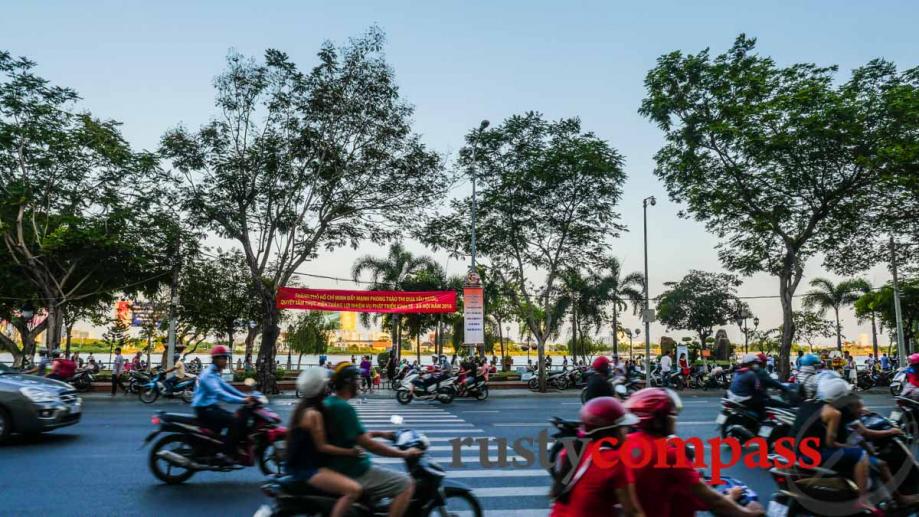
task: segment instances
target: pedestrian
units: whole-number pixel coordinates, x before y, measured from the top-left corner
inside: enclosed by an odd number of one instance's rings
[[[844,354],[845,365],[843,369],[844,371],[844,378],[847,382],[851,379],[851,375],[855,368],[855,364],[854,357],[851,356],[847,349]]]
[[[131,362],[132,364],[132,370],[138,371],[143,369],[142,366],[142,353],[139,351],[137,351]]]
[[[567,369],[568,363],[567,355],[563,355],[563,359],[562,363],[563,369]]]
[[[356,364],[356,359],[354,354],[352,354],[350,359],[351,365]]]
[[[122,348],[118,347],[114,350],[115,354],[112,363],[112,378],[111,395],[114,396],[117,391],[117,387],[121,385],[121,377],[124,371],[126,360],[122,354]]]
[[[362,380],[362,386],[367,390],[372,392],[372,387],[371,370],[372,364],[370,360],[370,356],[364,355],[360,364],[360,372]]]
[[[798,350],[798,354],[796,359],[795,364],[796,369],[799,369],[801,366],[801,361],[803,357],[804,354],[802,350]]]
[[[885,371],[889,371],[890,369],[890,361],[886,353],[883,353],[881,359],[880,358],[881,369]]]
[[[770,374],[774,372],[775,368],[775,359],[774,355],[769,355],[767,358],[767,369]]]
[[[869,353],[868,357],[865,361],[866,368],[868,372],[872,372],[875,370],[876,362],[873,353]]]
[[[669,386],[670,380],[670,374],[672,370],[673,366],[672,358],[670,356],[671,352],[667,351],[664,355],[662,355],[659,361],[661,381],[663,386]]]

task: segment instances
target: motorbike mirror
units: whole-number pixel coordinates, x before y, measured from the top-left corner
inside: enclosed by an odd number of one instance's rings
[[[395,414],[391,416],[390,421],[392,424],[396,425],[400,425],[404,422],[404,418],[399,415]]]
[[[256,386],[256,380],[252,378],[246,378],[243,382],[244,385],[251,388]]]

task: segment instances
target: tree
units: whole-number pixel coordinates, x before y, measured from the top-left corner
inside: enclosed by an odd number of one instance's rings
[[[14,366],[20,367],[26,360],[31,361],[35,351],[35,339],[47,328],[47,320],[41,313],[41,296],[8,255],[0,253],[0,319],[10,322],[20,335],[21,345],[0,331],[0,349],[4,350],[12,355]],[[35,313],[32,319],[27,320],[22,317],[22,309],[31,309]]]
[[[505,286],[528,329],[537,340],[540,387],[544,390],[544,361],[546,341],[557,328],[560,315],[557,309],[562,294],[561,277],[565,270],[586,270],[600,263],[607,254],[609,243],[622,229],[615,207],[620,199],[625,178],[622,156],[606,142],[581,128],[581,122],[575,118],[546,121],[540,113],[530,112],[510,117],[497,127],[474,130],[467,134],[466,146],[459,151],[459,165],[476,175],[480,186],[477,208],[477,251],[487,263],[489,274]],[[435,248],[469,253],[471,198],[453,200],[449,213],[432,217],[420,237]]]
[[[705,223],[720,239],[719,256],[726,268],[746,275],[764,271],[777,277],[783,317],[780,370],[782,376],[788,375],[790,350],[794,334],[792,303],[807,260],[821,252],[830,257],[853,235],[863,235],[870,231],[866,208],[875,203],[878,178],[875,166],[886,142],[877,124],[872,92],[860,81],[857,69],[852,80],[837,87],[834,78],[835,68],[802,63],[780,68],[772,59],[754,54],[755,41],[741,34],[727,53],[711,58],[708,50],[686,56],[677,51],[661,57],[645,79],[647,94],[639,111],[665,131],[666,144],[656,155],[656,175],[663,180],[672,200],[686,204],[685,214]]]
[[[355,281],[359,281],[365,273],[369,273],[371,279],[369,289],[399,291],[411,290],[408,286],[419,274],[425,271],[433,272],[432,276],[443,277],[444,275],[434,260],[426,256],[416,256],[407,250],[402,243],[398,242],[390,245],[387,256],[382,258],[366,255],[358,259],[352,267],[352,277]],[[384,326],[388,322],[391,329],[392,341],[397,353],[397,360],[401,360],[401,330],[402,314],[385,314],[384,319]],[[361,321],[365,326],[369,324],[370,320],[379,316],[361,312]],[[420,325],[415,324],[417,331]]]
[[[59,349],[65,309],[78,302],[88,307],[117,291],[135,291],[152,288],[163,279],[169,250],[162,240],[172,230],[158,203],[163,199],[161,183],[155,177],[157,161],[150,153],[135,153],[120,135],[117,122],[97,119],[88,113],[74,111],[78,96],[73,90],[52,85],[34,73],[35,64],[24,58],[14,59],[9,53],[0,51],[0,243],[0,252],[16,265],[21,278],[28,281],[46,313],[46,342],[51,350]]]
[[[323,354],[327,353],[329,340],[331,339],[332,332],[339,327],[336,323],[328,319],[326,313],[319,311],[306,311],[295,319],[292,325],[288,328],[287,341],[288,347],[299,354],[297,367],[299,371],[303,354]]]
[[[614,257],[610,257],[606,262],[607,274],[602,278],[608,292],[612,309],[613,349],[614,354],[618,353],[619,313],[627,309],[630,302],[633,308],[633,314],[636,314],[643,303],[643,292],[645,284],[644,275],[638,272],[633,272],[622,276],[621,265],[620,261]]]
[[[112,354],[115,348],[123,348],[128,337],[129,328],[127,324],[120,319],[116,318],[111,321],[106,332],[102,334],[103,342],[109,346],[110,350],[109,362],[111,363],[112,358]]]
[[[394,76],[383,55],[384,36],[377,28],[339,48],[326,42],[318,53],[319,63],[305,74],[282,51],[268,50],[262,63],[232,53],[228,58],[226,71],[216,79],[216,103],[220,116],[195,133],[178,127],[162,138],[162,154],[171,160],[179,181],[183,205],[192,221],[240,244],[261,304],[262,340],[257,365],[261,390],[275,393],[275,346],[279,331],[280,313],[275,304],[277,288],[287,284],[303,262],[345,245],[356,247],[365,240],[380,244],[401,234],[423,211],[439,201],[448,183],[438,156],[427,150],[410,128],[412,108],[400,99]]]
[[[873,353],[875,358],[879,357],[878,334],[878,320],[880,313],[879,299],[876,295],[876,290],[865,280],[860,280],[861,284],[860,290],[861,294],[853,303],[856,316],[860,322],[866,320],[870,320],[871,324]]]
[[[808,344],[811,353],[814,352],[815,339],[824,339],[832,337],[836,334],[837,328],[832,321],[826,320],[818,313],[807,310],[802,311],[795,311],[793,315],[795,326],[795,341],[799,343],[804,342]]]
[[[917,326],[919,326],[919,279],[909,279],[900,281],[900,297],[903,320],[904,339],[907,349],[907,353],[914,352],[919,349],[916,345]],[[856,313],[866,314],[870,311],[877,311],[878,318],[884,326],[895,331],[896,327],[896,317],[894,309],[893,288],[889,283],[874,292],[863,294],[855,303]]]
[[[818,316],[823,317],[828,310],[832,310],[835,318],[835,329],[837,341],[837,350],[842,351],[842,329],[840,321],[839,312],[843,307],[853,304],[865,286],[864,282],[859,280],[846,280],[836,284],[826,278],[815,278],[809,283],[813,288],[804,295],[804,308],[815,310]]]
[[[714,327],[725,324],[734,317],[737,304],[736,289],[741,283],[735,275],[721,273],[712,273],[695,270],[691,270],[680,282],[669,282],[664,285],[670,287],[658,299],[658,320],[670,330],[683,329],[695,331],[699,337],[699,342],[703,349],[710,336],[714,336]]]

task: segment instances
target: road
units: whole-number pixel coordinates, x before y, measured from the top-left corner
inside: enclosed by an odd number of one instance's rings
[[[229,473],[199,473],[183,486],[167,486],[158,482],[147,469],[147,449],[140,448],[143,439],[153,428],[149,420],[154,410],[188,411],[180,402],[164,401],[148,407],[132,399],[117,397],[115,401],[95,398],[86,400],[82,423],[38,437],[15,437],[0,447],[0,492],[3,496],[1,515],[113,516],[144,515],[194,515],[249,516],[268,499],[258,489],[263,478],[256,467]],[[401,407],[393,399],[372,399],[354,404],[368,428],[382,430],[394,429],[389,419],[394,413],[404,416],[406,424],[429,435],[434,449],[429,454],[447,468],[450,476],[474,488],[488,515],[507,517],[534,517],[547,515],[549,478],[539,463],[518,468],[480,464],[479,443],[461,450],[462,466],[453,465],[451,438],[492,438],[488,445],[490,462],[498,460],[496,438],[506,438],[509,445],[508,460],[514,460],[513,441],[531,436],[535,442],[551,416],[575,418],[580,405],[573,391],[570,396],[542,397],[534,394],[511,397],[494,397],[486,401],[458,400],[450,405],[420,402]],[[719,409],[717,396],[684,396],[685,408],[679,419],[678,434],[682,437],[696,436],[705,439],[715,436],[714,420]],[[767,472],[738,465],[725,471],[747,482],[765,500],[774,488]],[[866,405],[886,415],[892,407],[890,396],[878,392],[865,395]],[[286,418],[292,408],[292,400],[276,399],[271,405]],[[378,459],[378,463],[387,468],[402,468],[398,460]]]

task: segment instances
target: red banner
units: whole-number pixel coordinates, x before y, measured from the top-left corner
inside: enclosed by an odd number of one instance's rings
[[[310,289],[283,287],[278,292],[275,305],[280,309],[290,309],[355,312],[400,313],[450,313],[456,311],[456,291],[366,291]]]

